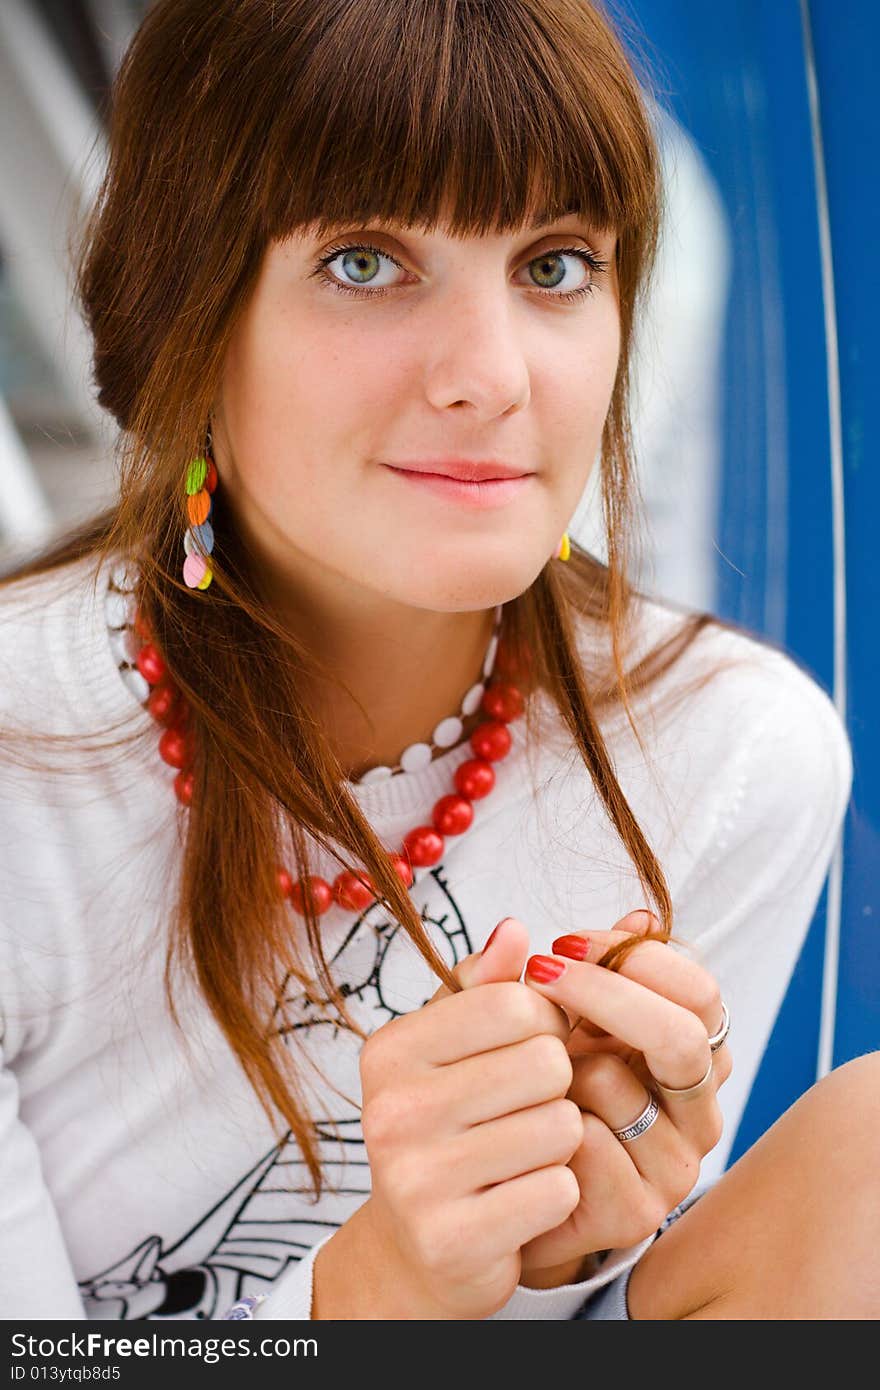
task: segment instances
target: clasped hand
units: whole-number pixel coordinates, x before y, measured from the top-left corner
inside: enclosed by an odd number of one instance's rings
[[[716,1093],[733,1069],[726,1043],[712,1055],[708,1042],[722,1021],[722,1003],[718,984],[708,971],[662,940],[640,941],[615,971],[596,965],[612,945],[658,926],[651,914],[640,910],[626,915],[610,930],[569,934],[553,941],[553,956],[529,956],[523,982],[557,1004],[566,1014],[572,1029],[566,1045],[574,1070],[567,1096],[581,1109],[583,1138],[568,1164],[578,1180],[581,1200],[566,1221],[522,1246],[522,1284],[548,1286],[585,1278],[591,1271],[590,1256],[597,1251],[632,1246],[648,1237],[696,1185],[702,1158],[719,1142],[723,1126]],[[506,919],[502,936],[493,945],[493,971],[521,966],[529,946],[526,928],[516,919]],[[661,1107],[657,1120],[640,1137],[622,1142],[615,1134],[643,1113],[656,1083],[679,1091],[692,1087],[705,1076],[711,1062],[710,1080],[693,1095],[678,1098],[657,1092]],[[540,982],[530,971],[548,961],[564,968],[555,980]]]

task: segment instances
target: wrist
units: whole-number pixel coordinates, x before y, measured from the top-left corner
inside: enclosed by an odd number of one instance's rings
[[[577,1257],[572,1260],[557,1265],[523,1271],[519,1283],[525,1287],[538,1289],[553,1288],[583,1282],[597,1273],[600,1265],[600,1256],[598,1252],[591,1252],[586,1255]]]
[[[374,1210],[368,1197],[317,1254],[313,1271],[312,1320],[333,1320],[436,1319],[444,1316],[421,1291],[396,1250],[391,1247],[374,1221]]]

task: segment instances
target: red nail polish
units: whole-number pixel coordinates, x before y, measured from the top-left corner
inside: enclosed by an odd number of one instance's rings
[[[481,954],[484,954],[490,945],[496,935],[501,923],[499,923],[493,930],[483,947]]]
[[[554,940],[551,948],[554,954],[559,954],[580,961],[586,960],[589,956],[591,944],[590,939],[569,933]]]
[[[529,977],[537,982],[550,983],[558,979],[566,968],[564,962],[559,961],[543,955],[534,955],[527,961],[526,973]]]

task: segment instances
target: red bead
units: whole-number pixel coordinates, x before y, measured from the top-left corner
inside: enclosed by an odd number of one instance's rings
[[[516,686],[503,682],[495,682],[485,690],[480,706],[495,719],[507,723],[521,716],[524,709],[524,702],[522,694]]]
[[[408,833],[403,842],[404,850],[413,866],[428,866],[436,864],[442,857],[444,849],[444,839],[433,826],[418,826]]]
[[[218,480],[218,475],[214,461],[210,455],[206,455],[207,463],[207,471],[205,481],[203,486],[209,494],[213,494],[217,486]]]
[[[403,855],[392,855],[391,860],[392,866],[400,878],[406,888],[410,887],[413,882],[413,874],[410,862]]]
[[[141,647],[135,662],[138,669],[150,685],[157,685],[167,674],[167,668],[164,661],[156,648],[152,644],[148,643]]]
[[[177,689],[168,681],[163,681],[152,689],[147,701],[147,710],[155,721],[164,725],[170,725],[175,722],[179,709]]]
[[[502,721],[489,720],[478,726],[471,736],[470,745],[478,757],[491,761],[498,761],[506,756],[512,745],[512,739],[507,727]]]
[[[334,880],[333,889],[335,901],[342,907],[356,911],[363,910],[375,901],[375,891],[371,884],[369,876],[364,869],[357,875],[350,871],[344,871]]]
[[[293,885],[290,895],[295,910],[301,915],[305,916],[306,898],[310,904],[314,914],[321,915],[326,912],[332,905],[334,901],[334,889],[324,879],[316,875],[310,875],[307,880],[308,888],[304,890],[302,880],[297,880]]]
[[[176,796],[181,803],[187,806],[191,805],[193,793],[194,776],[192,772],[181,770],[174,779],[174,788]]]
[[[280,897],[285,898],[290,896],[293,888],[293,879],[287,870],[282,866],[276,866],[276,880]]]
[[[457,835],[463,833],[472,824],[474,816],[473,805],[464,795],[450,794],[439,799],[433,808],[432,817],[434,827],[444,835]]]
[[[493,768],[489,762],[483,759],[471,759],[459,765],[454,774],[454,782],[459,792],[471,801],[483,798],[493,789],[496,780]]]
[[[162,735],[159,741],[159,752],[164,761],[172,767],[184,768],[188,760],[188,741],[181,730],[169,727]]]

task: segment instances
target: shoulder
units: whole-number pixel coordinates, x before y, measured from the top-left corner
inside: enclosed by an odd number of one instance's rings
[[[37,728],[42,732],[90,731],[102,720],[114,720],[127,713],[133,703],[119,676],[118,665],[110,644],[105,608],[109,590],[125,577],[125,566],[113,559],[102,562],[92,554],[38,575],[17,578],[0,585],[0,713],[4,725]]]
[[[814,675],[790,653],[756,634],[712,618],[660,680],[652,701],[659,712],[663,699],[680,700],[683,720],[712,721],[720,739],[729,740],[739,730],[741,741],[777,749],[780,756],[799,757],[811,751],[824,753],[849,778],[852,769],[850,746],[843,721],[830,696]],[[681,629],[684,615],[651,599],[644,601],[640,640],[646,647],[656,635],[662,638]]]
[[[818,819],[839,820],[849,798],[853,773],[851,748],[844,724],[829,695],[814,676],[786,652],[750,632],[710,619],[663,670],[663,654],[673,654],[691,614],[652,598],[638,598],[634,612],[626,669],[650,671],[652,654],[660,654],[659,674],[633,695],[633,714],[650,763],[672,791],[706,802],[738,799],[743,812],[748,799],[761,818],[801,813],[805,801]],[[620,709],[601,721],[612,755],[625,766],[640,752]],[[580,636],[586,661],[595,635],[582,627]]]

